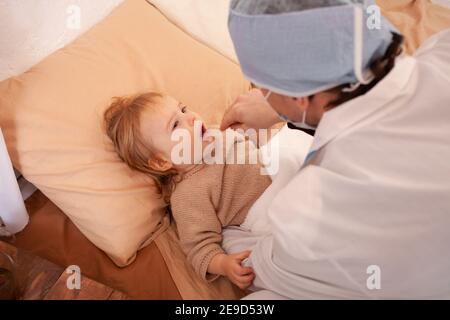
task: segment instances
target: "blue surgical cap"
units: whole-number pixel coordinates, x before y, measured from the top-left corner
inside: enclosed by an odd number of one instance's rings
[[[259,86],[284,95],[299,97],[311,95],[344,84],[369,83],[373,78],[369,66],[375,59],[383,57],[393,38],[393,32],[399,33],[383,16],[373,18],[375,1],[348,0],[232,0],[230,8],[229,29],[242,70],[247,79]]]

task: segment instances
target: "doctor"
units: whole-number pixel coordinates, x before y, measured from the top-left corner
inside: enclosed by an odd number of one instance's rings
[[[249,261],[256,274],[254,289],[267,289],[272,297],[281,296],[295,299],[320,298],[450,298],[450,31],[444,31],[428,40],[413,57],[400,54],[403,38],[383,16],[375,28],[368,28],[367,6],[374,1],[342,0],[315,1],[297,0],[231,0],[229,28],[243,73],[257,88],[240,97],[224,116],[221,127],[267,128],[281,120],[289,122],[290,128],[313,129],[315,134],[312,146],[301,168],[277,194],[267,210],[273,232],[255,241]]]

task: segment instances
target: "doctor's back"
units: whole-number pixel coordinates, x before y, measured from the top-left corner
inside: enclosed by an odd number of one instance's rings
[[[294,298],[450,298],[450,30],[446,30],[426,41],[413,57],[403,56],[398,59],[393,70],[368,93],[325,113],[316,133],[315,142],[323,145],[274,200],[269,210],[269,216],[274,229],[272,256],[273,263],[288,272],[298,280],[287,290],[280,278],[278,291],[288,292]]]

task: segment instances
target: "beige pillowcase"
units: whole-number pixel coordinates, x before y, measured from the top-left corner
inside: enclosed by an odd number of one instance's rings
[[[167,20],[159,11],[144,0],[127,0],[108,17],[70,45],[56,52],[22,75],[0,83],[0,122],[13,164],[50,199],[65,212],[81,231],[97,246],[104,251],[121,267],[132,262],[138,249],[149,243],[165,226],[163,202],[158,198],[150,180],[143,175],[129,169],[119,160],[102,128],[102,116],[110,101],[111,97],[152,90],[169,94],[188,105],[202,116],[208,124],[219,123],[224,110],[241,93],[248,89],[248,83],[243,79],[239,67],[226,58],[193,39]]]

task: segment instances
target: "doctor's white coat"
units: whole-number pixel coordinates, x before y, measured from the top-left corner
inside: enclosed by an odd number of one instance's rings
[[[289,298],[299,299],[308,298],[450,298],[450,30],[430,38],[413,57],[405,56],[398,59],[395,68],[369,93],[325,113],[316,133],[311,150],[318,150],[312,158],[276,195],[267,209],[272,232],[257,241],[253,248],[250,260],[257,276],[254,283],[255,287],[267,289]]]

